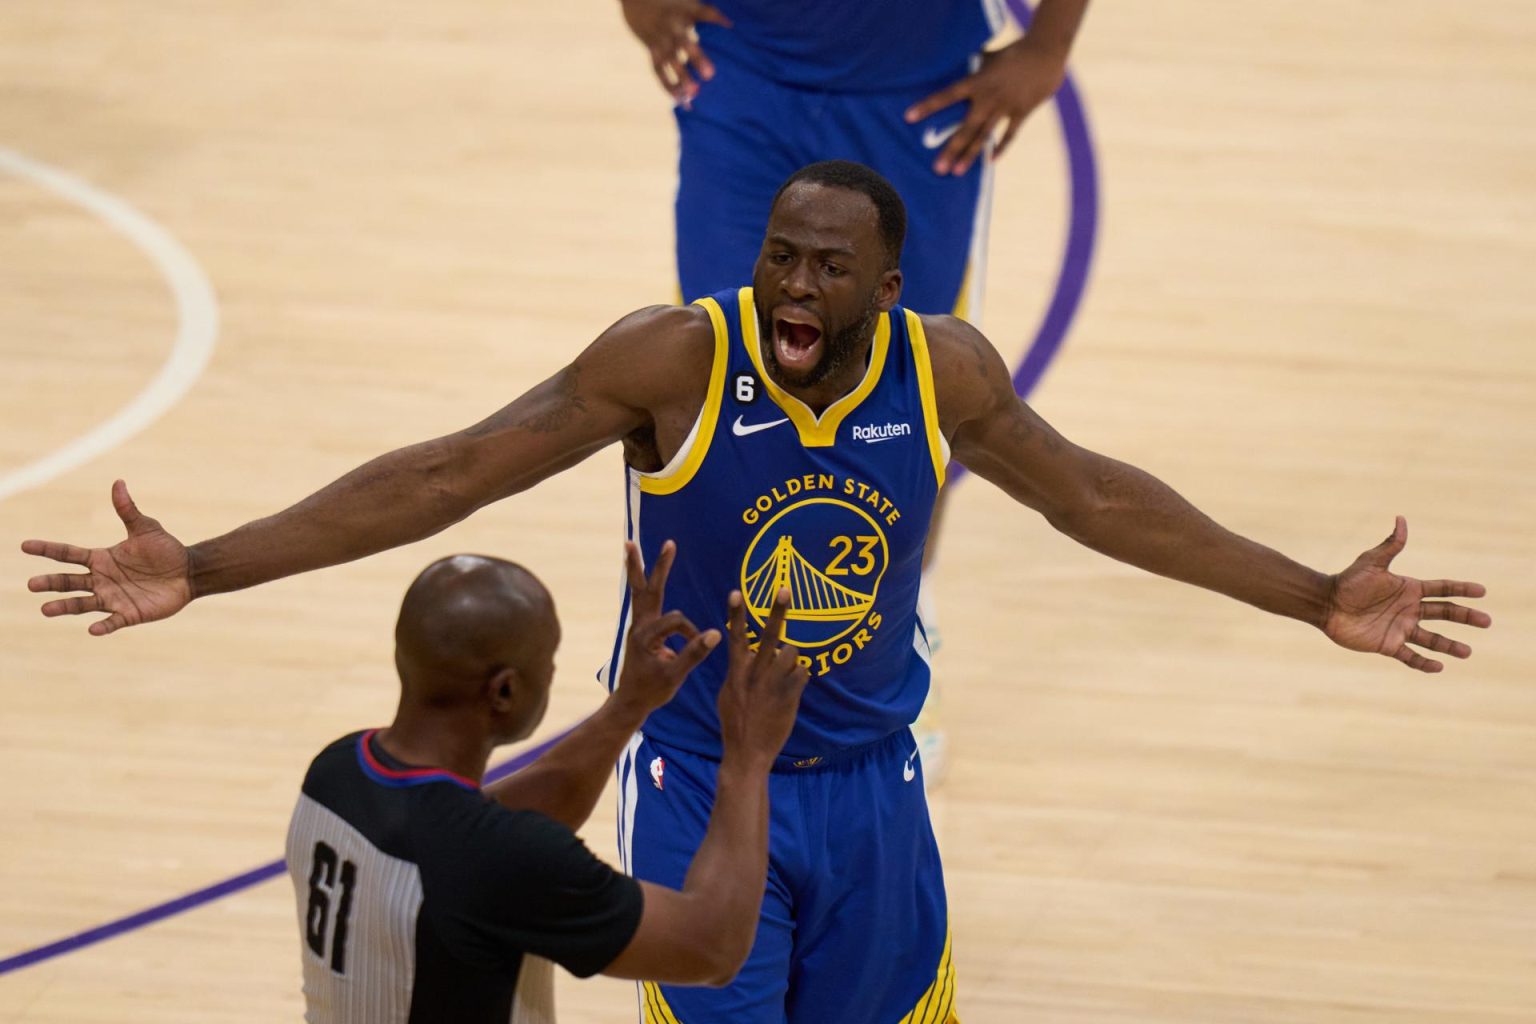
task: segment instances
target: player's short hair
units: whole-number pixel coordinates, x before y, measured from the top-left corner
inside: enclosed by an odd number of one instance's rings
[[[887,254],[887,269],[896,269],[899,265],[906,231],[907,217],[904,202],[892,184],[884,177],[865,165],[845,160],[831,160],[814,163],[803,167],[786,180],[775,195],[771,209],[775,207],[782,196],[791,186],[803,182],[851,190],[867,196],[876,207],[880,235]]]

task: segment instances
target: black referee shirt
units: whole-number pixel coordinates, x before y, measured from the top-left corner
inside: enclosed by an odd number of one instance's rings
[[[477,784],[444,770],[410,767],[388,756],[369,731],[340,738],[317,756],[306,775],[287,838],[287,864],[295,891],[302,942],[306,1019],[313,1024],[509,1024],[544,1024],[553,1020],[551,961],[582,978],[601,971],[627,946],[639,923],[643,901],[638,883],[598,860],[568,828],[537,812],[507,810],[482,794]]]

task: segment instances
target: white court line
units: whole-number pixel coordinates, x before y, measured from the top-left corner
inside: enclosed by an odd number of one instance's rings
[[[155,378],[116,414],[81,437],[0,478],[0,500],[39,485],[90,460],[127,440],[172,407],[191,387],[207,365],[218,334],[218,304],[206,275],[185,248],[163,229],[123,201],[84,182],[4,147],[0,147],[0,169],[31,181],[90,211],[133,243],[150,258],[169,284],[176,306],[179,322],[174,346]],[[62,391],[68,382],[60,381],[57,386]]]

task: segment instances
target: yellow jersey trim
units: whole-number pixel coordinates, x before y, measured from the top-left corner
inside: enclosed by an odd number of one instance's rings
[[[664,997],[658,984],[651,982],[640,982],[644,1012],[643,1024],[680,1024],[677,1018]]]
[[[908,333],[913,352],[929,450],[933,463],[938,486],[942,488],[945,482],[946,466],[945,444],[940,427],[931,362],[925,333],[919,315],[907,309],[905,313]]]
[[[704,460],[715,432],[723,402],[729,347],[728,329],[723,311],[713,298],[703,298],[694,303],[707,311],[714,331],[715,347],[708,389],[703,407],[697,420],[687,452],[680,464],[672,471],[663,470],[660,474],[639,474],[639,486],[643,493],[663,495],[676,493],[691,480]]]
[[[952,934],[946,929],[946,938],[934,982],[918,1001],[911,1012],[901,1019],[900,1024],[960,1024],[955,1011],[956,980],[952,952]]]
[[[829,447],[835,443],[837,429],[845,418],[871,393],[880,379],[888,352],[891,329],[889,313],[882,314],[877,323],[870,360],[864,378],[854,390],[831,405],[818,417],[801,401],[778,386],[765,372],[761,354],[756,311],[751,287],[739,290],[739,302],[743,341],[750,359],[769,395],[795,426],[804,447]]]

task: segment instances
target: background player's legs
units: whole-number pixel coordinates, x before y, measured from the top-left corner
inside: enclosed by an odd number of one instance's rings
[[[746,963],[732,984],[723,988],[685,987],[641,983],[639,1020],[644,1024],[783,1024],[795,924],[793,902],[777,868],[776,851],[791,838],[784,827],[798,816],[798,804],[784,777],[776,776],[770,782],[770,859],[767,886],[755,943]],[[634,757],[634,772],[624,773],[619,822],[626,869],[637,878],[679,888],[707,829],[719,763],[684,753],[645,739]]]
[[[809,844],[803,858],[816,869],[796,878],[798,920],[787,1010],[788,1024],[892,1024],[909,1019],[915,1024],[948,1024],[954,1014],[955,984],[942,871],[920,776],[923,766],[910,733],[903,730],[857,761],[796,777],[802,784],[800,800]]]
[[[684,301],[750,283],[773,197],[783,181],[807,162],[794,131],[806,126],[806,112],[798,108],[805,98],[735,65],[717,61],[716,75],[688,109],[676,111],[680,144],[678,189],[675,206],[676,251],[679,281]]]
[[[985,243],[985,219],[989,205],[990,171],[986,161],[980,161],[963,177],[935,175],[931,167],[941,147],[926,145],[962,120],[967,108],[962,103],[914,124],[905,123],[904,112],[926,89],[896,93],[829,97],[819,125],[819,159],[850,159],[869,165],[892,182],[906,205],[908,218],[907,243],[902,254],[903,285],[901,303],[908,308],[924,314],[968,313],[969,300],[962,305],[962,289],[971,274],[978,280],[982,267],[973,266],[972,240]]]

